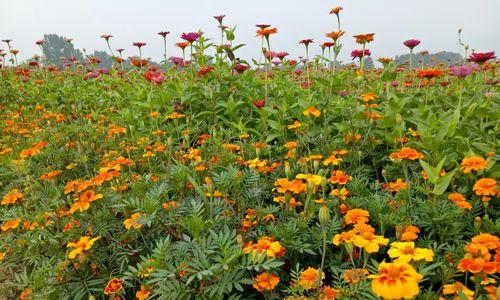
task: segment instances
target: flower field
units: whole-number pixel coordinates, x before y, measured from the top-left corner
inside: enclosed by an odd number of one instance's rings
[[[112,35],[101,36],[114,60],[112,68],[102,69],[98,58],[86,57],[84,63],[68,57],[60,68],[52,65],[41,56],[19,63],[14,41],[4,39],[0,75],[0,299],[442,299],[497,299],[500,265],[498,164],[499,124],[498,64],[493,52],[471,53],[451,67],[439,62],[431,66],[413,59],[419,40],[405,40],[410,54],[409,64],[397,65],[389,58],[379,58],[380,68],[368,68],[369,46],[376,37],[374,33],[353,35],[360,48],[350,52],[355,64],[340,65],[337,59],[344,39],[353,39],[341,29],[341,7],[330,12],[338,30],[327,33],[321,57],[308,57],[313,39],[299,41],[305,56],[296,60],[273,48],[273,39],[279,37],[279,30],[267,24],[257,24],[256,41],[264,49],[251,64],[238,58],[235,29],[224,26],[224,16],[216,16],[214,26],[220,26],[221,40],[196,32],[184,33],[176,49],[165,49],[164,60],[157,64],[143,58],[147,43],[134,42],[135,56],[127,57],[122,49],[112,50]],[[171,38],[168,32],[159,32],[158,39]],[[183,55],[168,58],[175,51]],[[43,49],[44,40],[36,42]]]

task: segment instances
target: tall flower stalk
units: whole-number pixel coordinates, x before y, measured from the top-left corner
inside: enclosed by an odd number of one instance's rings
[[[165,65],[166,67],[167,61],[167,35],[171,32],[166,31],[162,31],[157,34],[161,36],[162,36],[163,40],[164,50],[164,57],[163,62]]]

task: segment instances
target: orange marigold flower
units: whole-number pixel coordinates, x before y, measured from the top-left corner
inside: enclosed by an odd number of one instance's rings
[[[448,284],[443,286],[443,294],[446,295],[459,295],[459,291],[461,291],[465,296],[467,300],[473,300],[474,292],[467,288],[466,286],[459,282],[457,282],[453,284]],[[459,297],[455,298],[459,300]]]
[[[335,289],[329,286],[325,286],[321,291],[319,300],[320,299],[323,300],[332,300],[336,298],[336,297],[340,295],[340,291],[339,289]]]
[[[408,183],[403,181],[401,178],[399,178],[395,181],[397,182],[389,182],[389,186],[390,190],[388,190],[392,193],[395,193],[401,190],[406,190],[408,187]]]
[[[496,195],[500,192],[497,189],[497,185],[496,180],[495,180],[491,178],[482,178],[478,180],[477,180],[473,187],[473,191],[479,196],[491,196]]]
[[[365,93],[361,95],[361,99],[366,102],[371,101],[372,101],[378,98],[378,96],[373,93]]]
[[[341,170],[332,171],[332,174],[329,180],[331,183],[336,184],[345,185],[347,182],[352,180],[352,176],[347,175]]]
[[[400,160],[405,159],[412,160],[421,159],[425,156],[424,155],[416,150],[410,147],[404,147],[399,150],[390,154],[389,158],[392,159],[398,159]]]
[[[349,195],[349,191],[347,189],[343,188],[339,189],[333,189],[330,194],[332,196],[337,196],[343,200],[346,200],[348,195]]]
[[[311,116],[318,117],[322,114],[321,113],[315,106],[312,106],[307,109],[303,111],[303,115],[307,116]]]
[[[143,285],[141,285],[140,288],[140,290],[136,292],[136,298],[139,300],[144,300],[148,298],[151,294],[151,292]]]
[[[113,279],[109,280],[105,287],[104,292],[104,294],[108,295],[112,295],[117,293],[121,291],[123,286],[124,281],[118,278],[111,278]]]
[[[279,277],[275,274],[273,272],[267,273],[268,272],[263,272],[255,277],[253,287],[260,292],[263,292],[267,290],[273,290],[280,281]]]
[[[301,272],[298,282],[298,284],[306,290],[312,289],[316,287],[319,280],[321,276],[321,282],[325,277],[324,271],[323,273],[322,271],[320,276],[320,270],[310,267],[307,268],[307,269]]]
[[[21,219],[17,218],[19,219],[10,220],[3,222],[0,228],[2,232],[3,231],[7,231],[11,229],[14,229],[18,227],[20,222],[21,222]]]
[[[462,171],[465,173],[469,173],[472,171],[478,171],[486,168],[488,164],[488,162],[482,157],[476,156],[472,156],[474,157],[467,157],[463,159],[460,166]]]
[[[333,238],[332,240],[333,244],[337,246],[341,244],[339,243],[352,243],[354,240],[355,235],[354,231],[345,231],[338,234],[336,234]]]
[[[348,269],[343,272],[342,277],[345,281],[351,284],[356,283],[364,279],[369,274],[368,270],[364,269]]]
[[[472,273],[478,273],[483,272],[487,274],[492,274],[496,272],[496,267],[495,263],[489,261],[481,257],[475,258],[471,258],[470,254],[466,254],[466,256],[460,260],[458,265],[457,267],[460,271],[464,272],[468,271]]]
[[[4,196],[1,202],[2,205],[14,204],[18,201],[22,199],[23,199],[24,195],[17,189],[12,189]]]
[[[418,238],[418,234],[420,231],[421,230],[417,227],[413,225],[409,225],[404,228],[401,238],[401,241],[412,241]]]
[[[346,215],[344,216],[344,220],[345,224],[350,225],[348,224],[364,223],[368,222],[369,218],[369,212],[363,209],[355,208],[347,211]]]
[[[71,214],[78,210],[81,212],[88,210],[90,206],[90,203],[96,200],[103,198],[103,194],[97,194],[92,190],[88,190],[79,195],[79,200],[77,201],[71,206],[70,211]]]
[[[291,193],[298,194],[306,191],[306,186],[302,181],[298,179],[294,179],[290,181],[286,178],[280,178],[275,181],[274,186],[276,187],[273,189],[280,193],[293,192]]]
[[[49,180],[52,179],[56,178],[56,177],[62,173],[62,171],[60,170],[57,170],[43,174],[40,178],[41,179]]]
[[[132,229],[130,228],[138,229],[142,227],[142,225],[139,221],[139,218],[143,215],[139,212],[135,213],[131,216],[132,217],[126,219],[123,223],[126,229]]]

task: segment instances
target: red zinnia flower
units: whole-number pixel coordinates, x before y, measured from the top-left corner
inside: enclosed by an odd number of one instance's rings
[[[493,50],[492,52],[478,53],[473,53],[469,56],[468,61],[473,62],[480,64],[482,64],[487,61],[496,58],[495,53]]]

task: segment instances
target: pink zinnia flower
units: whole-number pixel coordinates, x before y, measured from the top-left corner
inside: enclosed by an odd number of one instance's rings
[[[180,37],[190,43],[192,43],[197,40],[200,36],[200,34],[196,32],[192,32],[188,33],[183,33]]]
[[[403,42],[403,44],[407,47],[411,49],[415,48],[417,46],[421,43],[421,41],[416,39],[410,39]]]
[[[450,67],[450,70],[453,76],[460,77],[465,77],[469,75],[474,71],[474,67],[470,65],[465,65],[463,66],[454,66]]]

